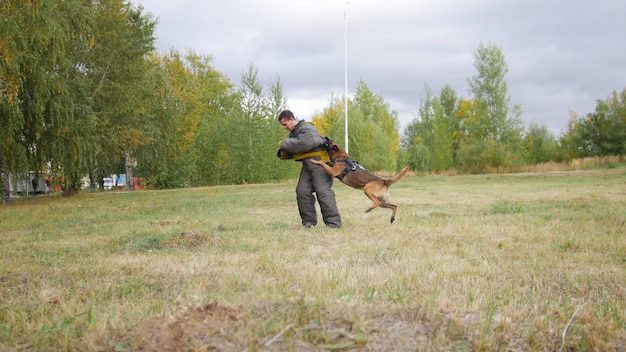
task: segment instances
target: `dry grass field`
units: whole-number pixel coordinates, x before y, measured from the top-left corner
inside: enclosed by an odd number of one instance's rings
[[[369,202],[362,193],[337,182],[334,187],[345,225],[342,229],[301,228],[295,202],[294,183],[215,187],[161,191],[86,193],[70,198],[43,196],[20,199],[0,208],[0,351],[533,351],[626,351],[626,168],[588,171],[438,177],[410,175],[391,188],[392,199],[399,205],[396,223],[389,224],[390,211],[383,208],[364,214]]]

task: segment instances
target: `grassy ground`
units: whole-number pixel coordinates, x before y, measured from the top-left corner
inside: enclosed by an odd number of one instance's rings
[[[335,189],[345,225],[342,229],[301,228],[294,198],[295,183],[217,187],[164,191],[88,193],[71,198],[43,196],[20,199],[0,209],[0,351],[31,351],[248,350],[296,351],[321,350],[571,351],[576,350],[626,351],[626,168],[608,170],[533,174],[436,177],[408,176],[391,188],[392,199],[399,205],[397,221],[389,225],[390,210],[378,209],[364,215],[369,202],[362,193],[336,182]]]

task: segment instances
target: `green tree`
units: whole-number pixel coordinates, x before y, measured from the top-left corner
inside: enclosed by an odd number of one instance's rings
[[[393,170],[397,168],[397,160],[400,147],[399,124],[396,112],[391,110],[389,104],[380,96],[371,91],[364,81],[360,80],[357,86],[357,91],[354,99],[348,102],[348,111],[350,155],[364,166],[373,170]],[[314,124],[328,137],[337,141],[343,141],[345,133],[344,111],[345,105],[343,100],[338,98],[331,98],[330,105],[321,112],[316,114],[313,119]]]
[[[197,105],[202,107],[198,138],[195,150],[195,156],[198,173],[195,185],[210,185],[237,182],[232,176],[232,168],[235,163],[235,152],[231,145],[234,140],[233,132],[236,128],[234,117],[240,114],[239,96],[234,85],[211,65],[213,59],[209,57],[202,57],[195,66],[194,72],[198,75],[198,79],[201,84],[195,90],[201,93]]]
[[[393,170],[397,168],[397,160],[400,147],[399,124],[396,111],[392,111],[389,105],[382,96],[375,94],[367,85],[364,80],[360,80],[357,85],[353,107],[356,117],[355,121],[349,120],[349,131],[356,130],[353,134],[355,140],[350,138],[350,153],[359,157],[362,163],[373,170]]]
[[[97,175],[99,179],[111,173],[126,173],[128,184],[132,190],[133,178],[134,152],[145,142],[148,125],[143,117],[145,107],[149,105],[148,100],[154,97],[153,92],[147,90],[151,69],[148,55],[153,49],[155,22],[150,15],[142,14],[142,7],[134,8],[125,0],[105,0],[100,2],[96,9],[94,32],[91,48],[88,52],[87,75],[90,81],[90,97],[93,101],[93,108],[97,118],[98,139],[97,146],[91,153],[89,174],[93,176]]]
[[[0,53],[0,188],[2,192],[3,204],[9,200],[9,173],[19,171],[28,171],[26,156],[22,142],[22,132],[25,122],[24,113],[20,105],[20,96],[22,89],[23,76],[21,67],[30,33],[21,32],[29,19],[33,24],[36,11],[32,4],[15,1],[0,1]]]
[[[161,105],[155,107],[155,114],[157,118],[152,125],[154,141],[158,146],[151,146],[160,153],[153,159],[157,167],[151,175],[152,184],[160,188],[182,187],[191,185],[196,171],[196,165],[192,149],[196,142],[198,135],[197,131],[199,126],[201,105],[201,83],[197,73],[202,70],[199,63],[191,61],[177,52],[173,51],[168,55],[163,56],[161,66],[163,78]]]
[[[273,91],[280,96],[272,98],[266,94],[265,88],[258,75],[258,68],[251,64],[241,77],[241,84],[238,91],[239,93],[241,110],[238,121],[238,125],[235,131],[240,133],[239,140],[246,141],[244,145],[236,149],[240,151],[239,160],[241,166],[238,171],[239,177],[239,182],[262,182],[266,180],[275,159],[276,147],[276,141],[267,139],[277,138],[278,127],[274,117],[275,112],[282,104],[282,88],[279,81]]]
[[[5,166],[5,172],[42,171],[46,169],[63,181],[66,196],[79,190],[84,175],[92,172],[110,149],[108,145],[130,147],[136,133],[130,132],[138,124],[133,119],[135,108],[142,105],[139,98],[143,55],[152,49],[154,22],[122,0],[107,0],[95,2],[50,0],[41,2],[0,1],[2,13],[0,25],[3,30],[1,72],[3,114],[8,138],[3,139],[3,149],[9,151],[0,161]],[[127,129],[120,128],[121,133],[107,134],[110,128],[127,124]],[[121,156],[130,149],[122,148]]]
[[[523,138],[523,145],[525,152],[525,162],[532,164],[544,163],[546,162],[556,160],[558,156],[558,144],[556,139],[545,124],[531,123]]]
[[[260,80],[258,69],[252,63],[242,75],[240,84],[233,97],[235,103],[221,127],[222,134],[212,139],[212,144],[218,146],[214,153],[217,159],[215,165],[220,174],[219,182],[232,183],[254,183],[265,182],[283,179],[294,175],[294,163],[281,162],[276,156],[277,146],[278,141],[284,137],[284,132],[276,119],[279,112],[286,108],[287,99],[283,93],[282,84],[278,78],[266,87]]]
[[[174,50],[165,55],[153,54],[150,59],[154,64],[148,86],[155,95],[148,100],[142,119],[146,127],[144,143],[137,151],[138,170],[143,176],[147,176],[149,184],[158,188],[168,188],[202,184],[206,182],[205,165],[211,162],[211,150],[206,149],[210,144],[203,139],[211,130],[213,120],[224,120],[226,105],[222,105],[231,87],[230,83],[210,65],[212,58],[190,53],[184,56]]]
[[[1,1],[3,38],[1,48],[2,66],[0,78],[2,85],[3,130],[10,135],[2,139],[4,172],[24,172],[28,170],[42,171],[48,167],[55,173],[59,170],[65,184],[66,195],[72,194],[78,187],[85,167],[85,155],[93,147],[94,121],[85,76],[87,68],[85,56],[92,46],[94,5],[76,0],[35,2]]]
[[[439,99],[443,112],[443,118],[446,120],[442,122],[453,133],[443,141],[446,145],[451,144],[452,152],[452,166],[454,166],[457,159],[456,155],[459,145],[459,138],[460,122],[457,116],[459,105],[461,100],[454,89],[450,85],[446,84],[440,92]]]
[[[431,170],[432,160],[432,148],[434,144],[434,137],[433,124],[434,118],[433,103],[434,97],[430,88],[426,85],[424,91],[421,97],[417,115],[409,124],[406,128],[403,139],[404,149],[408,155],[406,158],[408,164],[412,169],[426,172]]]
[[[582,156],[586,153],[582,150],[581,125],[578,116],[575,111],[570,111],[570,118],[568,122],[568,128],[563,135],[560,136],[559,141],[559,150],[557,158],[557,161],[569,161]]]
[[[275,181],[289,178],[293,178],[297,176],[299,171],[299,166],[295,163],[284,162],[276,157],[277,147],[277,141],[283,140],[285,132],[278,122],[277,118],[281,111],[287,108],[288,99],[284,94],[281,80],[278,76],[274,81],[270,83],[268,100],[269,104],[269,110],[271,114],[269,118],[269,126],[266,137],[263,141],[262,153],[267,160],[266,163],[270,166],[267,175],[267,181]]]
[[[316,112],[312,118],[312,122],[322,134],[336,141],[343,146],[345,133],[345,125],[344,121],[345,115],[345,104],[343,98],[332,95],[327,105],[320,112]],[[349,104],[348,111],[351,111],[352,102],[350,99],[347,104]]]
[[[433,122],[433,133],[434,137],[432,149],[433,150],[430,169],[433,171],[443,171],[452,168],[454,164],[455,145],[454,141],[455,123],[454,117],[446,116],[446,112],[439,98],[435,98],[433,102],[433,110],[435,118]]]
[[[459,154],[460,157],[469,158],[460,162],[472,168],[487,166],[496,167],[496,169],[513,166],[521,162],[521,141],[523,126],[520,107],[516,105],[510,108],[509,104],[508,87],[504,77],[508,71],[508,67],[501,49],[494,45],[486,45],[481,44],[474,54],[475,61],[474,65],[478,72],[477,76],[468,79],[473,101],[475,105],[472,118],[463,118],[461,126],[464,132],[459,147],[464,152]],[[476,152],[483,161],[482,166],[474,163]]]
[[[455,91],[447,84],[442,90],[439,96],[433,96],[430,88],[426,87],[420,103],[417,117],[408,125],[404,135],[403,143],[405,149],[404,153],[409,153],[404,158],[414,170],[427,171],[443,171],[453,167],[456,148],[455,135],[458,123],[455,116],[457,100]]]
[[[586,115],[584,119],[580,121],[580,148],[585,154],[582,156],[600,156],[602,157],[611,155],[620,156],[626,154],[626,88],[620,93],[614,91],[606,100],[597,100],[595,111]]]
[[[391,110],[389,104],[380,96],[371,91],[364,81],[360,79],[355,97],[348,102],[348,111],[350,155],[364,166],[373,170],[393,170],[397,168],[397,161],[400,147],[399,124],[396,112]],[[340,145],[343,144],[345,129],[345,105],[343,99],[338,97],[331,97],[329,105],[320,112],[316,113],[313,118],[313,122],[323,134],[337,141]]]

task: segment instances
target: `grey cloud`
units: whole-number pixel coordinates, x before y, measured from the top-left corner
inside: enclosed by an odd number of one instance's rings
[[[626,1],[608,0],[599,2],[558,0],[554,1],[443,0],[438,2],[390,0],[351,0],[349,5],[337,0],[287,0],[208,2],[197,0],[168,1],[164,0],[135,0],[161,20],[157,30],[159,49],[191,49],[198,53],[213,56],[216,68],[237,84],[250,63],[255,64],[266,83],[280,76],[288,96],[304,118],[322,109],[331,97],[343,94],[344,64],[344,8],[347,12],[349,95],[353,94],[358,80],[363,79],[374,92],[384,97],[398,113],[403,127],[414,118],[425,84],[436,94],[448,83],[462,96],[468,96],[467,79],[476,74],[472,54],[481,43],[493,43],[502,49],[510,70],[506,77],[512,104],[521,104],[525,121],[546,123],[556,134],[566,129],[570,109],[582,115],[594,111],[596,99],[604,99],[613,91],[625,89],[626,64],[622,35],[626,32],[626,22],[621,18],[626,11]]]

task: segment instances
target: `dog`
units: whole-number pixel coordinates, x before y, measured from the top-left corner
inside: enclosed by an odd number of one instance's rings
[[[362,167],[355,161],[334,141],[328,141],[326,147],[331,161],[312,160],[313,163],[322,166],[328,174],[339,179],[343,183],[355,189],[363,189],[366,196],[374,203],[364,212],[368,213],[378,207],[392,209],[391,224],[395,220],[397,205],[389,202],[389,196],[388,187],[401,180],[409,170],[408,166],[403,168],[400,172],[391,178],[386,180],[371,173]]]

